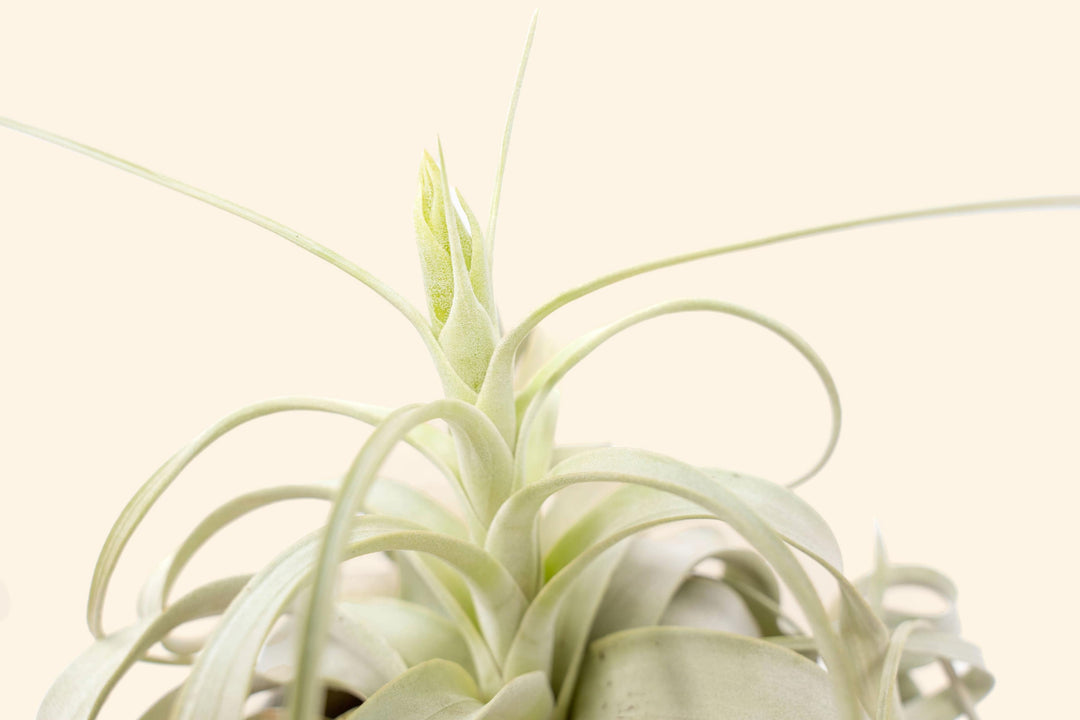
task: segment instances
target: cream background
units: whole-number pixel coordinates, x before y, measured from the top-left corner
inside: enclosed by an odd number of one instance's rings
[[[496,285],[502,313],[511,323],[544,298],[595,274],[654,257],[857,216],[965,201],[1080,191],[1075,3],[694,3],[583,3],[545,1],[510,158],[496,252]],[[2,412],[0,572],[11,606],[0,614],[0,691],[9,717],[31,717],[50,682],[89,641],[82,616],[93,560],[116,514],[145,477],[182,443],[234,407],[282,393],[326,394],[391,405],[434,398],[439,387],[412,330],[364,287],[271,234],[90,160],[5,130],[0,133]],[[800,331],[830,363],[845,402],[845,429],[834,462],[803,491],[836,530],[852,574],[868,569],[875,517],[896,560],[937,565],[958,581],[966,636],[980,644],[999,680],[982,717],[1050,717],[1071,706],[1078,630],[1072,621],[1080,351],[1076,339],[1079,213],[1061,211],[936,221],[842,234],[668,270],[598,294],[545,325],[562,340],[662,298],[711,295],[766,311]],[[532,3],[314,3],[303,10],[281,3],[184,3],[7,3],[0,12],[0,113],[80,139],[265,212],[344,253],[421,303],[410,216],[419,152],[442,134],[452,179],[484,218],[506,103]],[[732,320],[693,317],[664,320],[616,339],[566,379],[561,439],[615,440],[783,480],[806,468],[826,436],[825,404],[811,374],[781,342]],[[129,619],[138,582],[191,524],[218,501],[268,482],[333,476],[344,468],[364,434],[345,420],[301,416],[270,419],[237,433],[192,466],[142,528],[118,574],[107,616],[111,628]],[[251,535],[281,545],[318,522],[325,509],[312,505],[294,515],[280,507],[235,529],[193,568],[193,577],[254,567],[237,554]],[[130,717],[168,681],[146,671],[119,689],[104,716]],[[415,457],[393,458],[399,476],[422,471]]]

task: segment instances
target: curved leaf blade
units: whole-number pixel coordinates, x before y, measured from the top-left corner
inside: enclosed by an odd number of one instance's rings
[[[92,633],[98,638],[105,635],[102,619],[105,598],[110,581],[123,550],[150,509],[189,463],[217,440],[234,429],[252,420],[276,413],[299,410],[323,412],[347,416],[373,425],[382,421],[389,412],[384,408],[325,398],[296,396],[272,399],[245,407],[225,417],[209,428],[159,468],[139,489],[121,512],[107,536],[95,567],[88,600],[87,621]],[[456,484],[458,475],[445,460],[445,446],[431,441],[438,436],[433,428],[416,428],[409,440]]]
[[[164,612],[97,641],[69,666],[52,685],[38,711],[37,720],[94,720],[110,692],[130,667],[152,646],[181,624],[222,613],[250,580],[250,576],[240,576],[217,581],[198,588],[182,598]]]
[[[572,712],[574,720],[678,718],[682,720],[712,720],[729,717],[744,720],[834,720],[839,714],[827,673],[811,661],[791,651],[766,642],[728,633],[672,627],[653,627],[624,631],[594,642],[589,649]]]

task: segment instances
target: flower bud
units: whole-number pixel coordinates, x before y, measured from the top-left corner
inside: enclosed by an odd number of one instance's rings
[[[479,389],[498,336],[485,241],[479,223],[460,194],[450,188],[444,171],[426,151],[422,159],[419,177],[419,189],[414,209],[414,221],[428,306],[433,330],[448,359],[461,379],[474,390]],[[456,197],[458,208],[451,198],[451,191]]]

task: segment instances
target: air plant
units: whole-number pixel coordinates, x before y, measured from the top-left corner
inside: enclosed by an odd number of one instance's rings
[[[714,299],[680,299],[645,308],[549,353],[531,339],[547,315],[593,292],[643,273],[720,255],[862,226],[998,210],[1076,207],[1080,197],[1052,197],[944,207],[850,221],[674,256],[613,272],[561,293],[503,332],[491,281],[491,261],[506,154],[535,24],[534,18],[513,90],[487,227],[448,180],[443,151],[423,156],[414,216],[428,315],[366,270],[302,234],[237,204],[66,138],[1,117],[0,124],[74,150],[239,216],[294,243],[351,275],[395,307],[416,329],[432,358],[446,397],[394,409],[318,397],[282,397],[239,409],[210,428],[160,466],[123,509],[100,551],[89,594],[88,622],[95,641],[56,681],[40,707],[39,720],[95,718],[111,690],[137,661],[191,666],[185,682],[142,714],[144,719],[231,720],[244,717],[541,720],[624,718],[892,719],[929,720],[976,716],[975,705],[994,684],[977,647],[960,636],[953,585],[931,568],[890,563],[879,539],[873,572],[852,582],[844,574],[838,544],[823,518],[793,491],[823,467],[837,442],[841,410],[834,381],[821,359],[795,331],[750,309]],[[690,312],[730,314],[765,328],[789,343],[814,368],[830,399],[833,423],[826,450],[807,474],[786,486],[740,473],[689,464],[639,448],[555,444],[559,381],[582,359],[623,330],[660,316]],[[234,498],[206,516],[147,580],[139,600],[139,621],[121,630],[106,630],[101,617],[116,562],[142,519],[194,458],[231,430],[261,417],[299,409],[348,416],[375,428],[337,483],[273,486]],[[188,562],[213,535],[240,517],[276,502],[301,498],[323,498],[331,507],[325,527],[292,545],[254,575],[219,579],[175,599],[173,589]],[[388,453],[403,442],[415,447],[438,470],[457,496],[456,508],[379,474]],[[398,573],[396,593],[343,599],[336,586],[342,561],[375,552],[390,557]],[[914,584],[940,595],[948,610],[932,615],[901,611],[885,602],[886,589]],[[835,580],[839,597],[829,609],[803,565],[816,563]],[[195,639],[174,633],[182,624],[217,617],[212,633]],[[935,664],[944,672],[945,684],[929,690],[917,670]],[[675,522],[685,529],[664,538],[649,531]],[[271,690],[270,707],[252,708],[250,697]],[[717,520],[742,538],[734,543],[717,529]]]

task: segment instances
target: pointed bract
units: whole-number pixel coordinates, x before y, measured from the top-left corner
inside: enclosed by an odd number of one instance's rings
[[[461,194],[449,186],[444,168],[426,151],[422,158],[417,196],[414,208],[414,222],[432,328],[451,365],[463,381],[474,390],[479,389],[498,338],[497,321],[491,289],[490,269],[479,224]],[[460,208],[454,206],[455,195]]]

